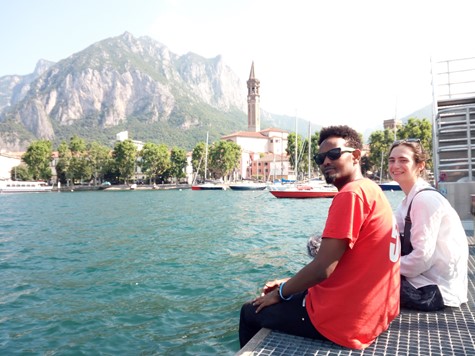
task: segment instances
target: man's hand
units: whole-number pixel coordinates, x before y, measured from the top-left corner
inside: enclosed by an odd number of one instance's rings
[[[278,289],[281,283],[285,282],[291,278],[284,278],[282,279],[277,279],[273,281],[268,281],[262,289],[261,294],[261,296],[263,296],[274,290]]]
[[[257,306],[256,313],[260,312],[262,309],[266,307],[280,302],[281,300],[279,295],[278,288],[274,288],[273,290],[253,300],[252,305]]]

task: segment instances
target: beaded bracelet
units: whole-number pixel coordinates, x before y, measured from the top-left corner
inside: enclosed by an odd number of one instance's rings
[[[279,291],[279,295],[282,300],[287,301],[291,300],[293,296],[293,295],[288,296],[290,297],[285,298],[282,293],[282,291],[283,287],[286,282],[284,282],[280,284]]]

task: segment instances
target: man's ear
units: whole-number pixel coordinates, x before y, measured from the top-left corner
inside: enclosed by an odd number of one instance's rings
[[[360,149],[354,149],[356,150],[352,152],[353,158],[356,161],[354,162],[359,162],[361,159],[362,153]]]

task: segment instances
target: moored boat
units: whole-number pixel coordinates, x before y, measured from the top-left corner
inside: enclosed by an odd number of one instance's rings
[[[267,187],[266,183],[252,182],[239,182],[237,183],[229,184],[229,188],[233,190],[241,191],[258,190],[263,190]]]
[[[222,184],[216,184],[211,182],[207,182],[205,183],[192,185],[191,189],[194,190],[226,190],[226,186],[225,186]]]
[[[208,132],[206,138],[205,150],[205,154],[204,161],[205,159],[204,178],[204,183],[198,184],[193,183],[191,189],[194,190],[226,190],[226,186],[222,184],[213,182],[214,181],[207,180],[207,174],[208,168],[207,164],[208,158],[208,141],[209,137]],[[201,164],[201,160],[199,165],[200,166]],[[196,175],[195,178],[196,180]]]
[[[295,198],[299,199],[316,198],[333,198],[338,192],[337,188],[331,184],[327,184],[320,180],[311,180],[308,184],[285,185],[278,185],[270,186],[269,190],[272,195],[278,198]]]
[[[52,191],[52,186],[47,185],[47,183],[42,181],[16,181],[9,180],[5,181],[0,181],[0,193],[19,193],[42,192],[48,192]]]
[[[308,169],[308,179],[306,182],[290,184],[284,184],[284,179],[280,180],[283,183],[270,185],[268,188],[271,194],[277,198],[292,198],[297,199],[320,198],[333,198],[338,192],[337,188],[331,184],[327,184],[325,181],[311,177],[311,168],[309,164]],[[307,145],[308,149],[308,162],[311,162],[311,145]],[[309,122],[308,137],[308,142],[311,142],[310,132],[311,132],[310,124]],[[298,162],[298,153],[295,149],[295,155],[294,162]],[[298,147],[297,140],[298,135],[296,135],[295,141],[296,139],[295,147]],[[298,167],[298,163],[296,163],[294,167]],[[297,126],[296,131],[297,133]]]
[[[400,186],[397,182],[393,181],[390,182],[380,183],[379,184],[380,188],[384,191],[398,191],[402,190]]]

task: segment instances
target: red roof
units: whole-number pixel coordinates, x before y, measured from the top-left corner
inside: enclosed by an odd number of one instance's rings
[[[241,132],[232,133],[232,134],[221,137],[221,139],[225,139],[233,137],[247,137],[260,138],[267,139],[267,136],[265,136],[259,132],[239,131]]]
[[[261,132],[268,132],[272,131],[279,132],[284,132],[284,133],[288,132],[288,131],[278,128],[268,128],[260,131]]]
[[[288,132],[279,128],[267,128],[269,129],[262,130],[258,132],[242,131],[236,132],[229,135],[223,136],[222,135],[221,139],[227,139],[233,137],[244,137],[263,138],[268,138],[268,136],[263,134],[263,133],[272,132],[281,132],[285,133]]]

